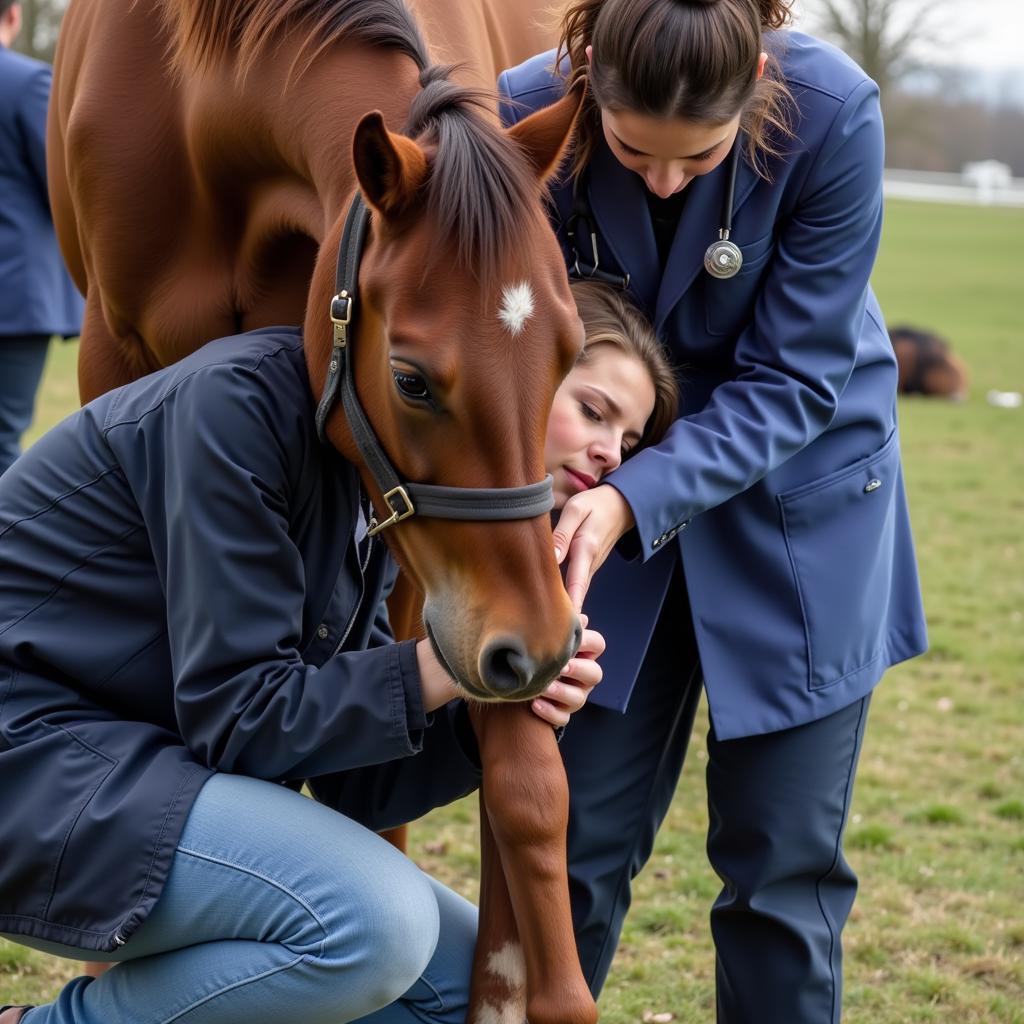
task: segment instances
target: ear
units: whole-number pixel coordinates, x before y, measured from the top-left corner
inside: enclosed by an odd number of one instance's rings
[[[376,212],[386,219],[398,218],[409,209],[426,177],[428,169],[426,156],[416,142],[405,136],[389,133],[380,110],[365,114],[355,129],[353,140],[353,162],[359,185],[367,201]]]
[[[585,83],[581,83],[559,101],[534,113],[507,129],[507,133],[519,144],[541,182],[545,183],[558,170],[572,137],[573,129],[585,95]]]

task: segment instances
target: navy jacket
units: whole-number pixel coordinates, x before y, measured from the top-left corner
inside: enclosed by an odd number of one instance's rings
[[[882,210],[883,135],[876,85],[839,50],[797,32],[768,36],[795,100],[791,139],[763,179],[743,160],[736,185],[732,237],[744,254],[741,272],[730,280],[713,279],[703,268],[704,249],[718,237],[728,161],[693,181],[663,273],[639,175],[623,168],[601,138],[590,161],[588,198],[597,231],[601,267],[630,275],[630,292],[651,318],[683,373],[682,412],[661,444],[640,452],[609,477],[635,512],[641,565],[614,556],[596,576],[586,608],[593,626],[605,634],[604,681],[590,700],[622,709],[628,699],[671,577],[675,551],[681,551],[712,720],[720,740],[784,729],[830,714],[869,693],[887,666],[924,651],[926,636],[896,433],[896,362],[869,279],[879,240]],[[551,51],[502,74],[506,123],[552,102],[564,92]],[[574,207],[571,184],[554,189],[554,223],[571,266],[564,226]],[[587,236],[582,255],[592,262]]]
[[[473,789],[480,778],[464,706],[457,702],[428,721],[423,709],[413,643],[393,644],[381,602],[394,570],[382,543],[367,539],[357,471],[317,438],[300,331],[281,327],[213,342],[186,360],[93,401],[40,439],[0,481],[0,930],[91,949],[112,950],[138,927],[161,892],[190,803],[213,770],[294,783],[309,779],[316,794],[375,829],[405,821]]]
[[[52,71],[48,65],[0,46],[0,344],[4,337],[41,334],[78,335],[84,302],[67,273],[56,239],[48,200],[45,151],[46,121]]]

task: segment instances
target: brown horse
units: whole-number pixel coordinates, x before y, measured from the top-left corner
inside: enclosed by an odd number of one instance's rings
[[[398,0],[73,0],[64,23],[52,103],[49,160],[54,213],[66,258],[88,299],[79,372],[83,401],[176,360],[215,337],[276,323],[304,322],[311,388],[319,396],[333,342],[328,314],[342,223],[357,184],[375,211],[360,277],[355,374],[358,393],[387,452],[406,479],[476,487],[519,487],[541,477],[544,426],[553,393],[582,340],[559,251],[543,218],[542,184],[558,164],[576,109],[571,99],[503,134],[478,111],[481,98],[432,65],[415,25]],[[547,517],[509,523],[445,523],[414,517],[385,533],[400,564],[426,595],[425,619],[444,661],[469,694],[487,698],[526,698],[546,685],[574,648],[579,631],[555,567]],[[575,961],[564,880],[565,782],[550,733],[516,706],[504,728],[499,714],[475,714],[486,769],[485,792],[512,893],[498,883],[484,907],[514,903],[518,918],[540,934],[560,919],[556,947],[524,945],[531,1021],[591,1020],[595,1012]],[[509,983],[492,999],[494,978],[508,983],[515,972],[492,962],[516,936],[507,918],[488,936],[485,920],[474,980],[477,1006],[519,998]],[[448,48],[470,45],[459,35],[477,13],[491,38],[503,38],[492,6],[445,3]],[[326,424],[330,441],[357,465],[361,462],[346,422],[336,409]],[[532,309],[511,310],[503,295],[525,282]],[[544,902],[538,907],[517,864],[535,873]],[[526,774],[525,751],[542,750],[542,764]],[[487,79],[497,64],[525,54],[492,54]],[[369,477],[366,484],[381,513],[381,495]]]

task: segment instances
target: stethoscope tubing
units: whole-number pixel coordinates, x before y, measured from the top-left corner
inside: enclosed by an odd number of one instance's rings
[[[577,180],[573,187],[573,211],[566,224],[566,233],[574,261],[569,273],[571,278],[595,280],[626,290],[629,286],[630,273],[617,274],[600,267],[598,230],[586,196],[588,182]],[[718,239],[710,244],[704,255],[705,270],[716,279],[728,279],[736,275],[742,267],[742,252],[730,239],[732,227],[734,199],[742,146],[739,132],[730,151],[725,191],[723,198]],[[590,240],[593,266],[581,262],[576,236],[583,225]]]

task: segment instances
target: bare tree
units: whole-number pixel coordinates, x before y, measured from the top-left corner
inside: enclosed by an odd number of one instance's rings
[[[23,28],[14,46],[22,52],[46,61],[52,61],[61,21],[69,0],[19,0],[23,13]]]
[[[834,42],[858,63],[878,84],[884,99],[891,85],[910,72],[923,66],[920,57],[922,48],[939,45],[949,37],[941,21],[942,9],[949,6],[949,0],[802,0],[812,29]]]

